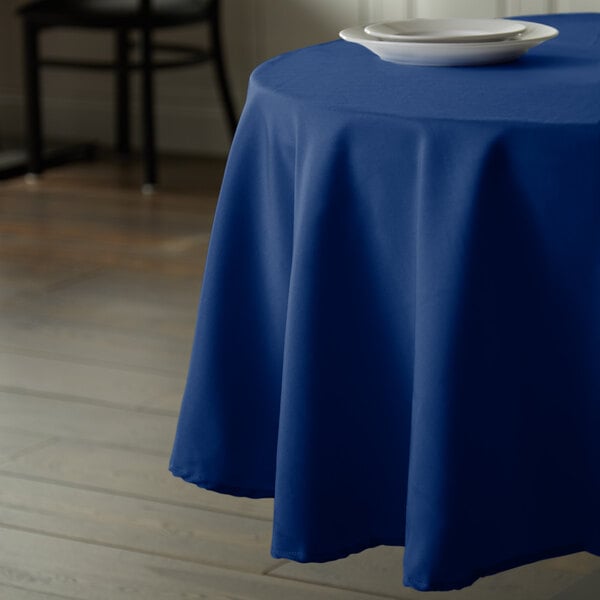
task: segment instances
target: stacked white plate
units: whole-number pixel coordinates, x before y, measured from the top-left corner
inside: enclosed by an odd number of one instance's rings
[[[342,39],[362,45],[384,60],[395,63],[425,66],[459,66],[480,65],[509,62],[518,58],[528,50],[558,35],[558,29],[538,23],[505,19],[410,19],[401,21],[386,21],[342,30],[339,34]]]

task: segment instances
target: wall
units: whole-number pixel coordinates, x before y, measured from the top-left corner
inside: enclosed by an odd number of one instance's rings
[[[496,16],[575,11],[600,11],[600,0],[222,0],[227,59],[238,108],[243,105],[247,79],[253,67],[269,57],[291,49],[335,38],[342,27],[384,19],[420,16]],[[224,155],[229,144],[210,66],[161,73],[158,78],[158,137],[161,148],[174,151]],[[44,75],[44,108],[47,135],[64,139],[82,139],[110,143],[112,136],[112,78],[107,74],[51,70]],[[22,3],[18,0],[4,0],[0,5],[0,139],[13,136],[22,137],[21,43],[19,23],[13,12]],[[63,31],[46,32],[43,42],[44,53],[65,56],[108,57],[112,51],[112,39],[108,33]],[[199,27],[160,33],[160,38],[191,43],[201,41],[204,33]],[[137,79],[134,83],[134,99],[137,103]]]

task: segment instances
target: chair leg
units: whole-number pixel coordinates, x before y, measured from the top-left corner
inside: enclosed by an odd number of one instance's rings
[[[142,116],[144,174],[144,180],[143,191],[152,192],[157,180],[156,152],[155,143],[154,100],[154,91],[152,37],[152,29],[148,20],[142,30],[142,99],[143,103]]]
[[[24,75],[25,91],[26,138],[28,161],[28,169],[30,174],[37,175],[43,171],[42,151],[43,153],[42,132],[40,73],[39,40],[40,28],[29,20],[24,19],[24,61],[25,71]]]
[[[118,29],[116,33],[116,115],[116,149],[119,154],[126,156],[130,154],[130,104],[129,81],[129,31],[126,29]]]
[[[224,62],[220,29],[218,4],[212,12],[210,23],[211,38],[214,56],[215,67],[222,98],[224,105],[231,135],[233,136],[237,127],[237,119]]]

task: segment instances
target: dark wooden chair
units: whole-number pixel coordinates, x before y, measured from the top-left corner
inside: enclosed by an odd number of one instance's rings
[[[25,81],[27,144],[29,172],[38,175],[45,167],[42,127],[40,78],[40,67],[66,67],[99,70],[114,70],[116,78],[116,148],[122,155],[130,152],[129,73],[136,68],[142,71],[143,133],[144,191],[151,191],[157,181],[154,111],[154,71],[158,69],[177,68],[210,61],[214,64],[229,127],[233,135],[237,122],[224,64],[220,33],[218,0],[36,0],[27,3],[18,10],[23,22],[25,51]],[[60,60],[40,57],[39,36],[43,30],[56,27],[98,28],[115,30],[115,59],[111,61]],[[210,32],[208,48],[186,45],[153,43],[152,34],[155,29],[188,25],[195,23],[207,23]],[[135,62],[129,57],[132,46],[131,36],[134,31],[140,31],[141,60]],[[156,51],[167,51],[172,58],[159,60],[155,58]]]

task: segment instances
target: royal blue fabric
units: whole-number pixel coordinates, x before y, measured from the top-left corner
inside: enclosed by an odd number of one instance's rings
[[[299,561],[330,561],[378,544],[405,545],[404,584],[423,590],[443,590],[468,586],[479,577],[534,560],[577,551],[600,552],[600,14],[539,16],[532,19],[559,27],[560,35],[511,64],[472,68],[425,68],[388,64],[358,45],[337,41],[285,54],[260,66],[251,77],[247,103],[230,154],[212,233],[189,374],[170,466],[172,473],[205,488],[242,496],[275,498],[272,555]]]

